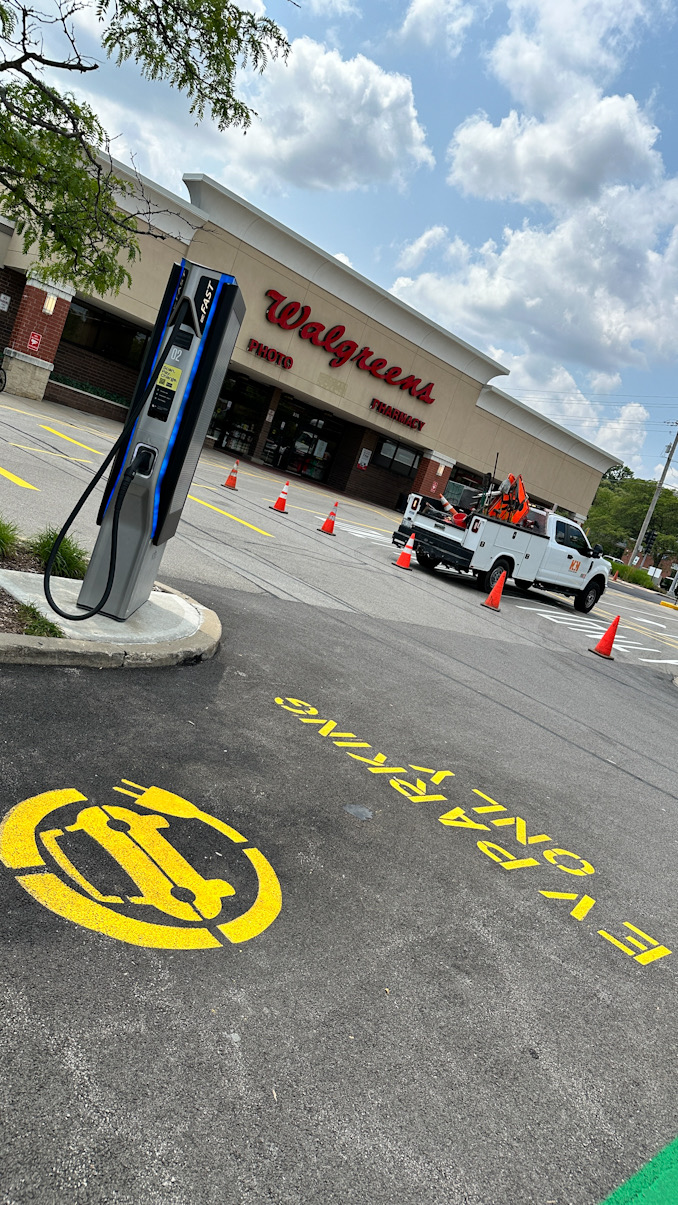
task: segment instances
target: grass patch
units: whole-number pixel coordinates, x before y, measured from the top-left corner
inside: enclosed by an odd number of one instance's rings
[[[58,626],[43,616],[37,608],[31,604],[21,604],[18,610],[18,620],[23,626],[23,630],[25,635],[58,638],[63,638],[63,633]]]
[[[9,521],[4,520],[0,517],[0,558],[12,557],[17,550],[19,533],[17,525]]]
[[[85,549],[80,546],[74,538],[66,536],[62,542],[52,570],[54,576],[79,579],[84,578],[88,563],[88,555]],[[30,552],[38,558],[44,568],[47,563],[52,547],[58,535],[58,529],[54,527],[49,527],[27,541],[26,546]]]

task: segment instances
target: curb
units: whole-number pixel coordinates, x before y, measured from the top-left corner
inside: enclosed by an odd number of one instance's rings
[[[192,665],[212,658],[218,651],[222,633],[221,623],[216,613],[202,606],[188,596],[161,583],[156,583],[156,587],[185,599],[199,610],[201,617],[200,627],[193,635],[174,641],[165,641],[149,644],[133,644],[126,648],[123,642],[105,642],[97,643],[69,638],[36,637],[0,633],[0,665],[24,664],[81,667],[100,669],[130,668],[134,669]]]

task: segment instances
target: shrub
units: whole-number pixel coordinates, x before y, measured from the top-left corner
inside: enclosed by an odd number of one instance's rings
[[[17,525],[9,521],[4,520],[0,517],[0,558],[10,557],[14,555],[16,551],[18,543],[18,529]]]
[[[624,564],[620,562],[615,562],[611,567],[611,576],[616,570],[621,580],[653,589],[658,589],[651,576],[646,570]]]
[[[67,536],[62,542],[52,570],[55,576],[82,579],[85,575],[88,563],[88,556],[86,550],[79,545],[75,539]],[[48,527],[42,532],[28,540],[26,546],[40,561],[45,568],[58,532],[57,527]]]

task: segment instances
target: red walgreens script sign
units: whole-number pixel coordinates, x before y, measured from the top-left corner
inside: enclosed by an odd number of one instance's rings
[[[344,366],[350,359],[360,369],[370,373],[373,377],[406,391],[412,396],[427,404],[433,403],[435,399],[432,395],[433,383],[429,382],[423,387],[421,380],[411,375],[401,376],[402,370],[399,366],[388,367],[386,359],[374,355],[373,350],[366,346],[359,349],[357,343],[351,340],[344,340],[345,328],[342,324],[326,329],[324,324],[309,320],[311,316],[311,307],[295,301],[287,301],[287,297],[270,288],[265,295],[273,300],[265,313],[267,320],[287,331],[297,330],[300,337],[333,354],[328,366],[335,368]]]
[[[35,351],[39,350],[42,338],[41,334],[35,331],[30,334],[27,346],[30,351]]]

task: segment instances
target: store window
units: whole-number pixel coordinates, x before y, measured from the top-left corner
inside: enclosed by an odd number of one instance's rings
[[[282,395],[262,455],[263,462],[279,467],[284,471],[322,481],[326,479],[345,428],[345,423],[328,412],[321,412],[300,402],[291,395]]]
[[[110,360],[138,370],[150,333],[132,324],[122,321],[103,311],[80,301],[73,301],[65,323],[62,339],[66,342],[94,352]]]
[[[372,459],[372,463],[404,477],[414,478],[420,459],[420,454],[410,447],[385,439],[380,444]]]
[[[225,376],[214,411],[208,434],[215,438],[216,446],[240,455],[251,455],[270,403],[272,390],[270,386],[262,384],[243,375],[229,372]]]

